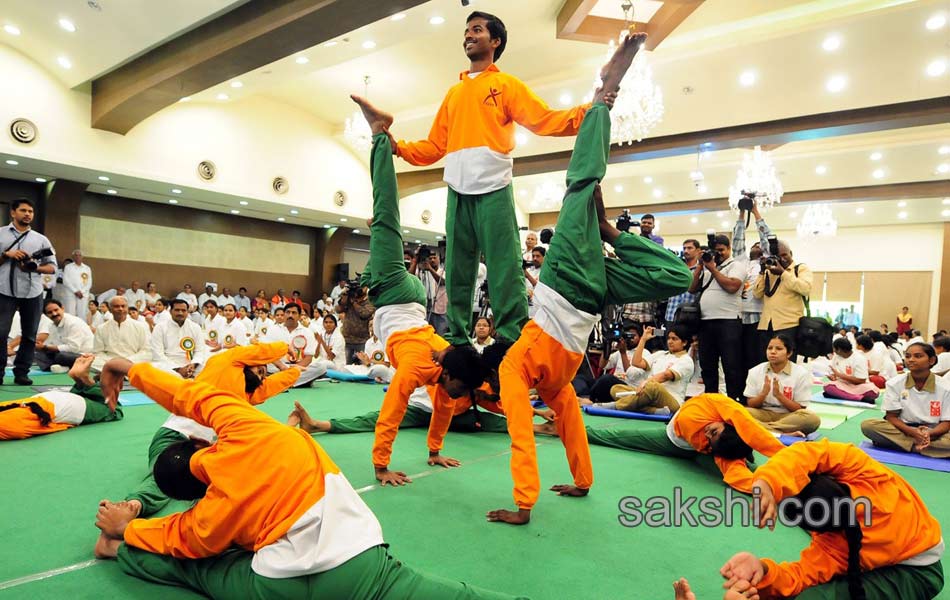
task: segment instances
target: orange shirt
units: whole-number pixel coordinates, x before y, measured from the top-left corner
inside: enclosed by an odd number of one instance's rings
[[[253,394],[247,396],[245,389],[244,367],[270,364],[284,357],[289,350],[284,342],[274,342],[239,346],[213,356],[207,362],[195,380],[204,382],[216,388],[247,398],[252,405],[259,405],[271,397],[293,386],[300,374],[299,369],[292,368],[267,376]]]
[[[46,426],[42,426],[39,419],[28,407],[20,407],[0,412],[0,440],[23,439],[34,436],[57,432],[73,427],[75,425],[68,423],[59,423],[52,421]],[[30,402],[36,402],[50,417],[55,418],[55,404],[41,397],[33,397],[5,402],[0,402],[0,406],[5,406],[13,404],[21,405]]]
[[[452,400],[442,385],[428,385],[427,390],[432,402],[433,410],[430,422],[427,440],[429,450],[433,452],[441,451],[444,439],[454,417],[464,413],[472,408],[472,401],[469,396]],[[498,401],[480,399],[475,401],[478,406],[486,410],[500,415],[504,414]],[[486,381],[479,389],[490,395],[494,393]]]
[[[853,445],[822,440],[795,444],[777,453],[755,473],[756,478],[766,481],[772,488],[776,501],[798,494],[808,483],[811,472],[827,474],[849,487],[852,498],[868,498],[871,504],[871,526],[865,526],[864,505],[856,503],[857,520],[861,525],[863,537],[859,560],[864,571],[900,563],[917,556],[916,564],[923,566],[939,560],[943,547],[940,524],[929,512],[916,491],[901,477]],[[762,559],[769,571],[757,587],[763,598],[795,596],[807,588],[819,585],[847,572],[848,545],[843,532],[812,533],[812,544],[802,551],[798,561],[778,563],[770,559]]]
[[[697,451],[704,454],[711,454],[711,447],[704,433],[704,428],[711,423],[724,422],[733,425],[740,436],[752,449],[770,457],[786,447],[760,423],[752,417],[742,405],[723,395],[717,394],[701,394],[686,401],[677,412],[668,427],[668,433],[672,431],[676,436],[686,441]],[[753,476],[744,459],[729,460],[718,457],[713,458],[723,474],[724,482],[732,488],[745,493],[752,493]]]

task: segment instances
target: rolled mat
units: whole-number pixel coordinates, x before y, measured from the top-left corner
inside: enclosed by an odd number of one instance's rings
[[[928,457],[913,453],[887,449],[875,446],[869,442],[862,442],[860,446],[869,456],[880,462],[893,465],[903,466],[943,472],[950,472],[950,459],[945,459]]]
[[[658,415],[642,413],[607,409],[585,404],[582,409],[585,413],[596,416],[604,416],[609,417],[630,419],[667,422],[671,419],[671,415]]]
[[[375,383],[375,380],[366,375],[359,375],[347,372],[348,371],[328,370],[326,373],[326,377],[339,381],[354,382],[362,382]]]

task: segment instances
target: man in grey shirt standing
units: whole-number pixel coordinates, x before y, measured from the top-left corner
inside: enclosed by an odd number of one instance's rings
[[[19,311],[22,331],[21,339],[13,367],[14,383],[18,385],[29,385],[33,383],[28,374],[34,357],[38,325],[42,311],[43,290],[42,275],[55,273],[57,264],[51,243],[45,236],[31,229],[34,216],[34,205],[27,199],[22,198],[12,201],[10,210],[11,223],[0,230],[0,317],[0,339],[7,339],[15,311]],[[7,360],[7,349],[5,344],[0,344],[0,365],[5,365]]]

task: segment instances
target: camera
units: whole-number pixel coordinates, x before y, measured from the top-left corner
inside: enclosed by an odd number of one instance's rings
[[[631,227],[640,227],[640,221],[634,221],[631,217],[628,209],[624,209],[621,214],[616,218],[616,228],[622,232],[628,232]]]
[[[533,261],[526,260],[522,260],[522,266],[523,270],[527,270],[532,268],[535,266],[534,265]]]
[[[611,322],[602,324],[602,338],[605,344],[611,342],[618,341],[623,334],[622,322]]]
[[[712,261],[716,258],[716,254],[714,250],[716,243],[716,234],[713,232],[707,232],[707,249],[703,251],[701,258],[702,262],[704,263]]]
[[[48,248],[43,248],[33,253],[26,258],[19,261],[19,267],[26,272],[37,272],[39,265],[37,261],[54,255],[54,252],[52,248],[46,247]]]
[[[663,326],[659,326],[654,328],[653,335],[655,337],[665,337],[667,332],[667,329]]]
[[[737,206],[739,210],[743,210],[749,212],[753,209],[756,194],[753,192],[742,190],[742,196],[739,200]]]
[[[769,235],[767,238],[768,241],[769,255],[773,257],[777,257],[779,253],[779,249],[778,238],[774,235]]]
[[[343,294],[347,296],[347,299],[351,299],[356,300],[361,298],[364,293],[359,277],[346,281],[346,288]]]
[[[428,245],[424,244],[420,244],[417,249],[416,253],[417,257],[421,260],[427,260],[431,256],[432,252]]]

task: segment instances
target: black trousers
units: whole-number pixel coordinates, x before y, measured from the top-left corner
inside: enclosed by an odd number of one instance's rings
[[[778,330],[774,330],[770,322],[767,330],[759,330],[759,357],[761,362],[766,361],[766,351],[769,341],[777,335],[784,334],[791,338],[792,342],[795,343],[798,326]],[[797,353],[793,353],[789,359],[793,363],[797,361]]]
[[[745,376],[742,367],[742,324],[739,318],[732,319],[705,319],[701,321],[699,335],[699,363],[706,393],[719,393],[719,363],[721,359],[726,385],[727,395],[735,400],[742,396]]]
[[[81,355],[76,353],[59,351],[55,352],[51,352],[47,350],[40,350],[35,353],[35,362],[42,371],[49,371],[51,366],[58,365],[68,367],[72,367],[76,360]]]
[[[43,298],[42,294],[32,298],[17,298],[0,294],[0,351],[0,364],[5,368],[7,361],[7,344],[14,314],[19,311],[22,334],[13,367],[14,376],[27,376],[34,359],[37,331],[42,310]]]

